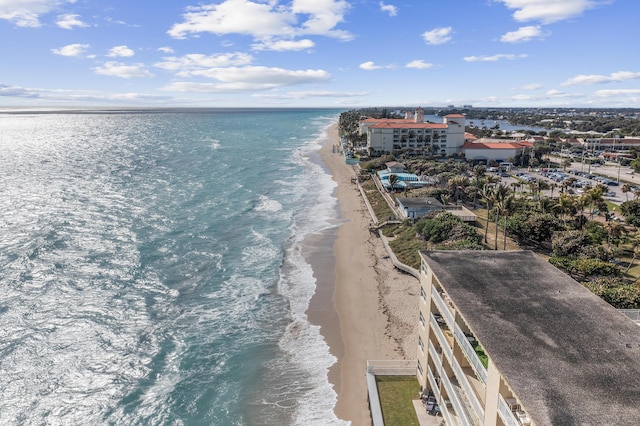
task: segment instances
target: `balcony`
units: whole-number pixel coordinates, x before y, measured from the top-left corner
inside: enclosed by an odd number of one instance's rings
[[[456,323],[454,331],[455,336],[467,359],[468,359],[479,378],[485,383],[487,379],[487,371],[476,353],[474,348],[471,345],[466,335],[462,331]]]
[[[510,407],[505,400],[502,395],[499,395],[498,406],[498,412],[501,418],[506,426],[521,426],[521,423],[518,421],[514,412]]]
[[[449,361],[453,360],[453,356],[452,347],[453,339],[449,330],[447,330],[450,337],[448,339],[444,333],[433,314],[431,314],[430,321],[432,328],[435,332],[438,341],[440,345],[443,349]]]
[[[458,384],[450,379],[446,375],[442,375],[442,381],[443,385],[448,395],[459,424],[463,426],[471,426],[476,424],[470,418],[467,408],[463,402],[460,395],[461,393]]]
[[[431,295],[432,293],[432,298],[436,303],[440,312],[443,316],[449,328],[453,330],[454,324],[455,322],[453,314],[450,309],[445,303],[443,299],[435,287],[432,287]]]
[[[473,411],[478,420],[484,419],[484,409],[477,395],[469,382],[468,377],[459,364],[456,359],[452,359],[451,363],[458,382],[461,383],[466,395],[465,399],[469,407],[469,411]],[[429,356],[433,361],[434,364],[441,365],[442,361],[442,355],[436,350],[431,341],[429,341],[428,346]]]

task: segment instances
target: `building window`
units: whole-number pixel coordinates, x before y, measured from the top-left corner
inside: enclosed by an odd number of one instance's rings
[[[423,287],[421,285],[420,291],[422,300],[425,302],[427,301],[427,296],[425,291]]]
[[[424,262],[421,263],[421,268],[425,275],[428,274],[428,267],[426,263]]]
[[[421,311],[419,313],[419,318],[420,322],[424,329],[425,327],[426,329],[426,322],[424,317]]]
[[[419,335],[418,343],[422,352],[424,353],[425,350],[423,341],[422,340],[420,336]]]
[[[418,360],[417,364],[417,368],[421,376],[425,375],[424,374],[424,372],[421,364],[419,360]]]

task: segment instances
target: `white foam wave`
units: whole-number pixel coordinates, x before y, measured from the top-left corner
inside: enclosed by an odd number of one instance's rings
[[[271,199],[264,195],[260,195],[258,202],[255,208],[256,211],[261,212],[277,212],[282,210],[283,208],[282,204],[276,200]]]
[[[346,425],[351,424],[337,418],[333,410],[337,399],[337,395],[328,380],[328,370],[336,361],[322,335],[318,326],[310,324],[306,313],[316,288],[316,283],[311,266],[304,257],[302,251],[302,243],[308,235],[336,226],[338,218],[337,201],[334,195],[336,184],[320,165],[310,161],[308,153],[321,147],[326,137],[326,130],[299,149],[295,149],[290,160],[307,168],[307,172],[298,182],[300,191],[294,191],[298,198],[296,200],[301,206],[296,214],[291,245],[286,251],[286,259],[279,285],[279,292],[289,300],[292,319],[279,343],[280,347],[290,358],[292,363],[305,372],[310,383],[298,384],[303,396],[297,399],[294,419],[296,425]]]

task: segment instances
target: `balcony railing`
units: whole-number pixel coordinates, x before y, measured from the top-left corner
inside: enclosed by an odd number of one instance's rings
[[[461,425],[464,426],[472,426],[473,424],[469,419],[466,411],[462,403],[456,390],[446,375],[442,375],[442,382],[456,413]]]
[[[520,422],[518,421],[513,413],[504,399],[502,395],[499,394],[498,407],[498,412],[506,426],[521,426]]]
[[[441,401],[441,396],[438,383],[430,368],[427,365],[427,370],[428,380],[432,391],[436,397],[438,401]]]
[[[441,355],[437,353],[437,352],[431,341],[429,339],[428,344],[428,352],[431,359],[433,359],[435,365],[437,359],[438,363],[437,365],[441,365]]]
[[[453,358],[453,353],[451,348],[433,314],[431,314],[430,319],[430,323],[436,334],[438,340],[450,362]]]
[[[450,352],[449,361],[453,368],[459,383],[461,383],[465,391],[468,395],[467,399],[470,401],[473,408],[478,419],[484,419],[484,410],[478,398],[470,384],[464,372],[452,353]],[[431,341],[429,340],[428,345],[429,356],[434,360],[434,363],[440,367],[442,359],[442,355],[438,354]]]
[[[471,386],[465,374],[455,358],[452,363],[453,369],[456,376],[463,389],[467,396],[467,400],[470,401],[472,407],[475,412],[475,414],[480,421],[484,420],[484,410],[475,392]]]
[[[440,410],[447,425],[454,425],[457,424],[453,422],[451,417],[446,406],[443,401],[442,396],[439,390],[439,385],[431,369],[427,365],[427,374],[430,386],[433,393],[440,408]]]
[[[455,322],[453,315],[438,292],[435,287],[432,287],[432,294],[433,298],[436,302],[436,304],[450,329],[453,330],[453,326]]]
[[[483,382],[486,383],[487,377],[487,371],[486,369],[480,360],[474,349],[469,342],[466,336],[462,331],[456,323],[454,333],[467,358],[472,365],[475,371]]]

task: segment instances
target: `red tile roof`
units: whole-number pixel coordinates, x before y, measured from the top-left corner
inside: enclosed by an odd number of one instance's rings
[[[520,149],[526,146],[531,146],[531,144],[527,144],[513,141],[515,142],[465,142],[461,148],[468,149]]]
[[[427,129],[447,129],[447,125],[440,123],[425,123],[427,122],[420,123],[416,123],[410,120],[405,122],[384,122],[368,127],[371,128],[375,128],[380,129],[384,128],[399,129],[416,129],[420,128]]]

